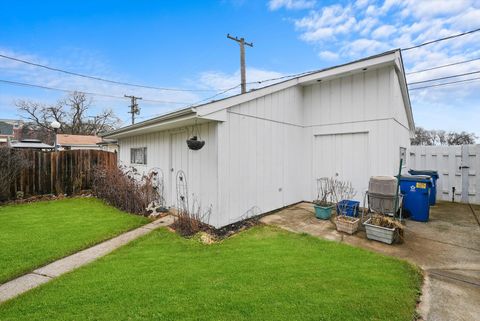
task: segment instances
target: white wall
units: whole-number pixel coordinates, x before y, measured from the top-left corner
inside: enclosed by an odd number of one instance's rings
[[[219,125],[219,198],[221,215],[216,223],[219,226],[232,223],[252,213],[249,209],[253,207],[262,213],[303,200],[313,200],[316,196],[316,180],[319,175],[333,177],[338,173],[339,178],[352,181],[358,193],[356,198],[360,200],[368,185],[369,177],[373,175],[396,175],[399,166],[400,146],[409,148],[409,130],[397,77],[393,66],[302,87],[291,88],[230,108],[227,121]]]
[[[219,197],[221,214],[215,224],[219,226],[232,223],[252,214],[258,214],[303,200],[306,193],[306,174],[302,128],[302,88],[293,87],[231,108],[228,113],[228,121],[219,124]]]
[[[157,167],[163,171],[165,184],[165,195],[168,206],[176,206],[176,175],[179,169],[186,173],[189,192],[189,201],[191,205],[194,199],[200,203],[205,210],[212,205],[212,218],[218,212],[217,203],[217,123],[211,122],[199,126],[201,139],[206,141],[205,145],[201,150],[195,151],[188,149],[186,142],[187,138],[192,132],[192,127],[182,128],[119,139],[119,156],[120,164],[137,168],[142,173],[148,173],[152,168]],[[147,165],[130,164],[130,148],[147,147]]]
[[[129,163],[131,147],[149,147],[148,167],[161,167],[168,175],[168,169],[172,168],[172,153],[174,159],[189,159],[179,167],[186,168],[189,185],[192,192],[199,196],[203,205],[213,204],[213,214],[209,223],[217,227],[233,223],[252,215],[266,212],[304,200],[313,200],[316,196],[315,182],[318,175],[333,176],[339,171],[340,178],[354,181],[360,200],[371,175],[395,175],[398,169],[400,146],[409,148],[409,130],[396,73],[393,65],[307,86],[294,86],[227,109],[226,121],[202,125],[202,136],[206,137],[207,145],[199,152],[187,151],[181,139],[177,139],[174,132],[162,132],[120,140],[120,160]],[[175,192],[172,188],[168,200],[173,206]],[[323,144],[332,146],[323,154]],[[168,185],[173,186],[171,176]]]
[[[400,147],[409,148],[409,133],[408,124],[396,73],[392,66],[379,69],[316,84],[304,88],[305,128],[305,139],[308,143],[313,154],[308,157],[310,172],[309,176],[310,200],[316,197],[316,181],[318,173],[327,176],[337,176],[341,179],[352,181],[357,191],[357,200],[362,200],[368,184],[369,177],[379,175],[396,175],[399,167]],[[326,137],[323,141],[327,144],[325,151],[315,144],[315,137]],[[315,159],[322,159],[327,164],[314,164]],[[341,146],[328,147],[328,142],[342,144]],[[330,158],[320,155],[325,152],[332,154]],[[336,157],[348,157],[348,159],[336,159]],[[367,146],[363,143],[364,138],[368,141]],[[350,140],[345,137],[352,136]],[[330,174],[326,168],[330,169]]]

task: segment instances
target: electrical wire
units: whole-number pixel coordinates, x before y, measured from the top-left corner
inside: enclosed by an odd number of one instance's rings
[[[0,79],[0,83],[2,83],[17,86],[28,87],[39,88],[49,90],[64,92],[69,93],[74,92],[74,90],[65,89],[33,84]],[[93,92],[77,91],[88,95],[105,97],[125,100],[126,98],[122,96],[118,96]],[[160,103],[169,104],[180,104],[184,105],[189,103],[181,102],[168,101],[148,99],[143,99],[143,101]]]
[[[99,77],[82,74],[65,70],[44,65],[13,57],[0,54],[0,57],[3,58],[42,68],[52,71],[60,72],[66,74],[74,76],[96,80],[110,83],[119,85],[123,85],[142,88],[160,90],[166,91],[189,92],[213,92],[219,90],[209,89],[189,89],[175,88],[159,87],[147,85],[125,82],[117,81]]]
[[[476,77],[476,78],[467,79],[443,83],[438,84],[434,84],[420,87],[410,88],[409,87],[409,91],[423,89],[442,86],[455,84],[469,82],[476,81],[480,80],[480,77]]]
[[[466,73],[454,75],[442,77],[426,80],[421,81],[413,82],[408,83],[408,85],[411,85],[423,83],[435,81],[447,79],[469,75],[476,74],[480,73],[480,71],[476,71],[472,72]]]
[[[413,71],[406,73],[406,75],[414,74],[432,70],[443,68],[456,65],[462,64],[474,61],[480,60],[480,56],[479,58],[476,58],[468,60],[458,62],[454,63],[447,64],[429,68],[421,70]]]
[[[403,51],[407,51],[413,49],[414,49],[428,45],[439,42],[455,38],[478,32],[479,30],[480,32],[480,28],[478,28],[469,31],[453,35],[426,42],[421,44],[405,48],[401,49]]]
[[[191,104],[189,104],[189,107],[192,107],[203,103],[204,102],[213,100],[213,98],[217,97],[224,94],[241,86],[241,84],[239,84],[235,86],[224,90],[223,91],[212,96],[201,100]]]

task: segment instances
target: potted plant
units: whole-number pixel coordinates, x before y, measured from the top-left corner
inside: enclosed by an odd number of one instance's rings
[[[330,219],[332,210],[334,205],[333,201],[332,179],[326,178],[317,179],[317,199],[313,201],[315,210],[315,214],[317,218],[321,219],[326,220]]]
[[[357,194],[351,182],[345,181],[335,180],[333,189],[336,202],[336,208],[337,214],[335,218],[335,223],[337,231],[344,232],[348,234],[354,234],[358,229],[360,220],[358,217],[359,201],[350,200]]]

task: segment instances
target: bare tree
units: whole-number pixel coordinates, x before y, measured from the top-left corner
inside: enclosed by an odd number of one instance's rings
[[[459,133],[455,132],[449,132],[447,136],[447,144],[450,145],[460,145],[471,144],[475,144],[477,138],[474,133],[468,133],[464,131],[463,131]]]
[[[60,133],[70,134],[91,135],[95,135],[115,129],[120,124],[120,120],[111,109],[106,109],[99,113],[93,116],[89,116],[88,113],[93,104],[93,100],[81,92],[74,92],[60,100],[54,105],[45,105],[34,101],[22,100],[17,101],[16,105],[24,118],[32,124],[30,129],[39,129],[50,130],[50,123],[55,120],[61,124]]]
[[[477,136],[473,133],[468,133],[464,131],[460,132],[449,131],[448,133],[444,130],[426,130],[421,127],[416,127],[415,137],[411,139],[411,145],[424,145],[428,146],[437,145],[456,145],[471,144],[475,144]]]

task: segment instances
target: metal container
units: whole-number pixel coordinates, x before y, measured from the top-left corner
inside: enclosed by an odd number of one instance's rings
[[[367,238],[373,240],[379,241],[387,244],[391,244],[394,242],[395,238],[395,228],[388,228],[371,224],[370,225],[371,218],[369,218],[364,224],[366,231]]]

